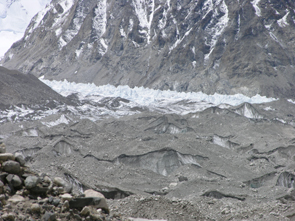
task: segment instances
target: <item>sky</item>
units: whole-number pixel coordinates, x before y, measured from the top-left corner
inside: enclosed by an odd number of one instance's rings
[[[0,59],[4,56],[5,52],[10,48],[12,44],[22,38],[26,29],[34,15],[40,11],[45,8],[46,5],[50,3],[50,0],[0,0]]]

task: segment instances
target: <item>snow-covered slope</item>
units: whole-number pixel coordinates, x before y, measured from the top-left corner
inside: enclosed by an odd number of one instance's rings
[[[51,0],[0,0],[0,59],[13,43],[19,40],[23,37],[25,30],[34,15],[38,12],[45,8],[46,4],[50,3]]]

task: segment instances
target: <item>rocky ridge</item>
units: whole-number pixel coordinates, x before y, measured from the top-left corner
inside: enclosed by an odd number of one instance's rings
[[[292,1],[284,0],[262,0],[258,1],[238,0],[223,0],[175,1],[142,0],[125,1],[105,0],[101,1],[91,0],[66,0],[54,1],[47,7],[33,18],[22,39],[13,45],[0,62],[6,67],[16,69],[22,72],[57,80],[65,79],[78,82],[93,82],[98,85],[110,84],[117,85],[141,86],[165,90],[190,91],[202,91],[209,94],[217,93],[226,94],[242,93],[251,96],[258,94],[274,97],[294,97],[294,66],[295,6]]]

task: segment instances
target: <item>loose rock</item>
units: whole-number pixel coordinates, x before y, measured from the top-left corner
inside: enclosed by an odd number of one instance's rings
[[[69,209],[69,202],[67,199],[62,206],[62,212],[68,211]]]
[[[35,203],[31,205],[31,212],[34,213],[40,213],[41,209],[40,205],[36,203]]]
[[[25,198],[19,195],[13,195],[12,197],[8,199],[8,202],[16,203],[25,201]]]
[[[44,212],[46,213],[42,216],[42,221],[56,221],[56,217],[55,213],[48,212]]]
[[[96,191],[91,189],[86,190],[84,191],[85,197],[94,197],[105,198],[104,195],[99,192]]]
[[[6,172],[14,174],[18,174],[20,171],[20,164],[17,162],[10,160],[9,160],[3,163],[3,170]]]
[[[90,215],[91,209],[87,206],[85,206],[82,210],[80,214],[81,214],[81,215],[86,217],[86,216]]]
[[[69,193],[72,191],[72,184],[71,184],[67,182],[63,179],[59,177],[55,177],[53,181],[54,184],[60,187],[63,187],[64,188],[64,192]]]
[[[70,194],[66,193],[67,194],[60,195],[61,200],[64,201],[68,200],[68,201],[72,199],[73,198]]]
[[[16,154],[15,157],[15,161],[19,162],[21,166],[25,166],[25,164],[26,162],[21,154]]]
[[[0,161],[15,160],[15,156],[11,153],[1,153],[0,156]]]
[[[39,182],[39,178],[36,176],[28,176],[25,180],[25,187],[28,189],[33,189],[31,188],[36,187]]]
[[[14,187],[16,188],[21,187],[22,183],[22,181],[19,176],[13,174],[9,174],[6,178],[6,179],[8,182],[9,183]]]

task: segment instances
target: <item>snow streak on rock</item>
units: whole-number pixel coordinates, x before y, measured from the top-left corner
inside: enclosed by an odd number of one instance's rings
[[[61,27],[62,29],[62,24],[66,19],[68,16],[70,12],[70,10],[74,3],[74,0],[64,0],[60,2],[59,1],[59,6],[63,9],[60,11],[62,11],[57,18],[56,18],[52,27],[57,28],[55,32],[57,37],[58,36],[62,33]],[[68,42],[70,42],[77,32],[78,31],[72,30],[67,30],[65,34],[59,37],[59,43],[58,43],[60,51],[64,46],[66,46]]]
[[[255,10],[255,14],[259,17],[261,17],[261,10],[258,5],[260,1],[261,0],[253,0],[251,3],[253,6]]]
[[[210,24],[206,27],[205,31],[206,31],[208,35],[205,44],[209,46],[210,46],[210,51],[209,53],[205,55],[205,60],[208,60],[220,36],[228,24],[229,19],[227,6],[223,0],[220,4],[220,0],[216,2],[215,7],[213,10],[212,1],[209,1],[207,8],[208,8],[208,11],[205,16],[211,11],[214,10],[212,17],[213,17],[210,22]],[[216,22],[217,19],[217,24]]]
[[[83,7],[81,2],[78,2],[78,4],[75,15],[76,15],[72,22],[72,27],[66,31],[63,37],[64,38],[66,42],[70,42],[78,33],[84,20],[86,16],[86,13],[84,13],[84,7]]]
[[[167,0],[167,1],[164,6],[163,16],[161,20],[159,22],[158,26],[161,31],[165,26],[166,26],[168,13],[170,10],[170,0]]]
[[[146,30],[142,31],[145,32],[147,36],[147,41],[148,45],[150,43],[151,33],[151,26],[153,19],[155,8],[155,4],[154,0],[133,0],[133,3],[136,15],[137,15],[140,25],[143,29],[147,28],[147,32]]]
[[[290,12],[291,11],[287,11],[287,12],[285,16],[282,17],[284,18],[279,19],[277,22],[279,26],[283,28],[284,27],[288,26],[289,25],[287,21],[287,18]]]
[[[106,6],[107,8],[106,0],[102,0],[98,1],[97,5],[95,8],[95,15],[93,19],[93,23],[92,26],[95,31],[95,35],[96,34],[94,37],[96,40],[100,38],[105,32],[106,30],[107,17]]]

